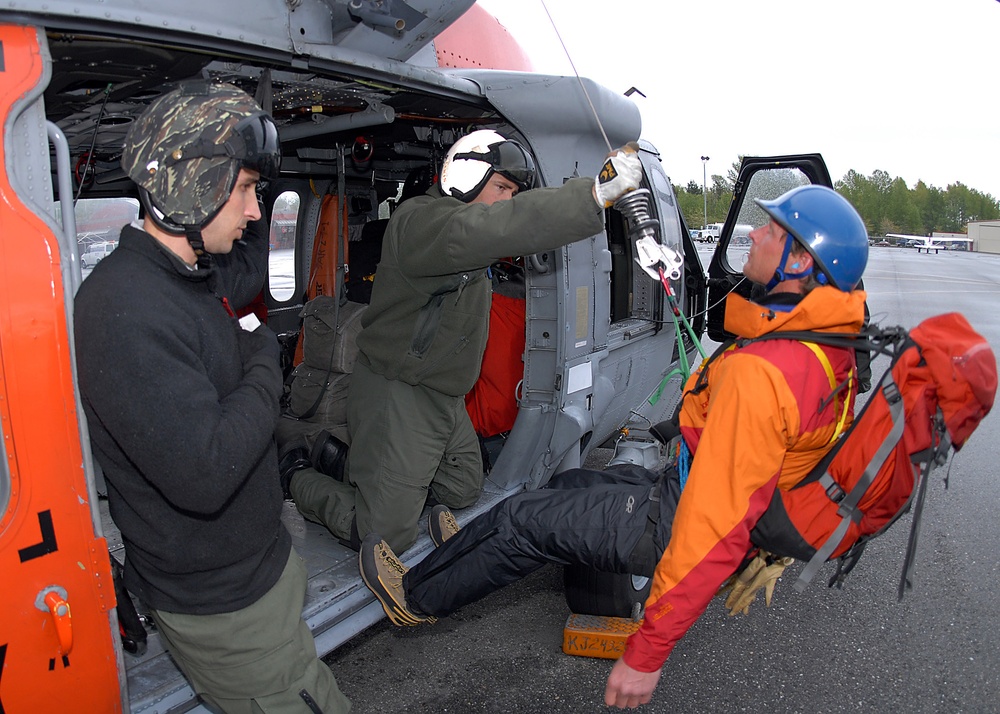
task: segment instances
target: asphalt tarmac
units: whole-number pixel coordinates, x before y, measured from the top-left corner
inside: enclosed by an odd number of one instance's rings
[[[778,584],[771,608],[755,601],[747,616],[729,617],[717,598],[668,658],[652,702],[640,710],[648,713],[725,712],[880,712],[1000,712],[1000,621],[996,593],[1000,586],[1000,495],[997,463],[1000,419],[996,409],[949,464],[932,475],[922,522],[913,590],[899,603],[896,594],[911,519],[906,515],[885,535],[872,543],[842,591],[824,586],[832,564],[800,595],[790,587],[801,565],[792,565]],[[358,714],[405,712],[494,713],[606,712],[602,695],[612,661],[563,655],[562,630],[569,612],[562,595],[562,569],[548,565],[522,581],[431,625],[401,630],[384,620],[325,658]],[[925,256],[912,249],[873,247],[865,280],[874,321],[912,326],[929,315],[958,310],[998,349],[1000,345],[1000,256],[953,252]],[[588,463],[600,465],[611,455],[602,449]],[[885,368],[876,361],[875,377]]]

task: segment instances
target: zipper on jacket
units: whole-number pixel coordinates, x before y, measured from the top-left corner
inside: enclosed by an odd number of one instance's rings
[[[414,378],[419,380],[440,365],[446,358],[460,354],[468,346],[470,342],[469,338],[464,335],[453,343],[452,348],[442,353],[441,357],[426,365],[418,372],[414,372]]]
[[[442,307],[445,297],[450,293],[456,293],[456,305],[466,285],[470,282],[470,275],[466,273],[460,276],[456,282],[454,281],[441,287],[433,293],[427,303],[418,311],[415,322],[415,326],[407,354],[414,357],[423,358],[430,348],[439,329],[442,313]]]

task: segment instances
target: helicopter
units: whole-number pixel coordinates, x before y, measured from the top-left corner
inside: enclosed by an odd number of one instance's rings
[[[0,632],[0,711],[173,712],[199,706],[193,692],[114,573],[128,555],[102,495],[101,465],[93,458],[74,365],[72,297],[93,266],[82,258],[89,243],[113,244],[122,225],[142,218],[136,188],[119,166],[126,131],[150,102],[184,81],[227,82],[247,91],[276,120],[283,153],[280,176],[258,189],[270,225],[267,276],[252,309],[282,340],[288,381],[309,381],[300,350],[303,313],[319,297],[364,307],[343,297],[367,278],[365,239],[390,217],[412,176],[435,177],[449,145],[474,129],[493,129],[531,149],[541,185],[557,185],[575,175],[593,175],[611,148],[637,141],[645,179],[633,202],[606,209],[605,230],[585,241],[493,266],[512,292],[518,349],[506,359],[501,397],[483,396],[478,407],[500,417],[482,437],[490,468],[480,502],[456,515],[464,523],[516,491],[542,487],[556,472],[578,466],[598,447],[614,447],[616,457],[651,466],[660,456],[648,428],[672,414],[706,328],[715,340],[723,334],[721,304],[726,293],[750,291],[739,273],[739,242],[730,245],[734,225],[753,222],[752,200],[733,205],[707,275],[656,146],[643,135],[640,113],[632,99],[584,78],[537,74],[516,41],[472,0],[227,0],[139,4],[132,0],[13,2],[0,9],[0,112],[4,128],[0,167],[0,311],[4,315],[0,332],[0,565],[4,622]],[[310,571],[304,616],[322,656],[382,618],[382,609],[360,581],[355,553],[321,527],[290,515],[289,527]],[[798,182],[831,183],[821,156],[745,160],[736,196],[772,198]],[[644,246],[653,245],[671,269],[652,278]],[[643,591],[634,587],[597,608],[630,608]],[[415,563],[433,546],[424,535],[403,557]],[[311,431],[331,424],[298,419],[292,429]],[[352,311],[345,307],[334,319],[341,326]]]

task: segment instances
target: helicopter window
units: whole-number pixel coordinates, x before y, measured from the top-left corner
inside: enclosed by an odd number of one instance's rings
[[[606,212],[606,230],[608,238],[608,247],[611,254],[610,299],[610,322],[613,324],[632,319],[649,320],[657,319],[661,304],[659,288],[636,263],[638,235],[630,235],[627,221],[620,211],[609,208]],[[657,211],[655,199],[650,207],[651,215],[656,216]]]
[[[282,302],[291,298],[295,291],[295,271],[296,229],[301,200],[298,193],[289,190],[281,193],[274,202],[271,213],[269,263],[269,289],[271,297],[277,301]]]
[[[629,240],[626,224],[622,215],[618,211],[608,210],[606,223],[609,249],[611,253],[612,268],[611,273],[611,294],[610,319],[612,324],[631,317],[632,297],[632,288],[631,271],[633,246]]]
[[[78,201],[75,208],[75,219],[77,231],[77,246],[83,277],[87,277],[95,265],[116,247],[122,227],[138,219],[139,213],[139,201],[133,198],[118,197],[114,198],[85,198]],[[61,221],[60,204],[56,203],[54,207],[57,221]]]
[[[732,272],[740,272],[749,252],[750,244],[749,234],[750,230],[766,224],[769,219],[766,213],[755,203],[754,199],[771,200],[796,187],[811,184],[810,179],[798,168],[779,168],[777,169],[763,169],[756,172],[751,176],[745,196],[742,202],[732,236],[727,245],[726,259]]]

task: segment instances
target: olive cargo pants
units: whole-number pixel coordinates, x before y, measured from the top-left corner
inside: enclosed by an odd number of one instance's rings
[[[254,604],[235,612],[210,615],[187,615],[154,610],[152,615],[171,655],[209,709],[227,714],[312,714],[317,710],[327,714],[348,714],[351,702],[341,693],[330,669],[318,658],[312,634],[302,617],[307,575],[301,559],[293,549],[284,570],[276,584]]]
[[[373,531],[381,535],[396,552],[403,552],[416,541],[419,519],[429,495],[454,510],[474,504],[483,489],[483,469],[479,442],[465,408],[464,397],[452,397],[422,386],[414,386],[375,374],[359,361],[352,374],[348,407],[348,423],[351,439],[346,472],[347,483],[341,483],[307,468],[293,477],[290,490],[299,510],[306,518],[325,525],[334,535],[357,546],[361,538]],[[357,524],[352,534],[352,522]]]

